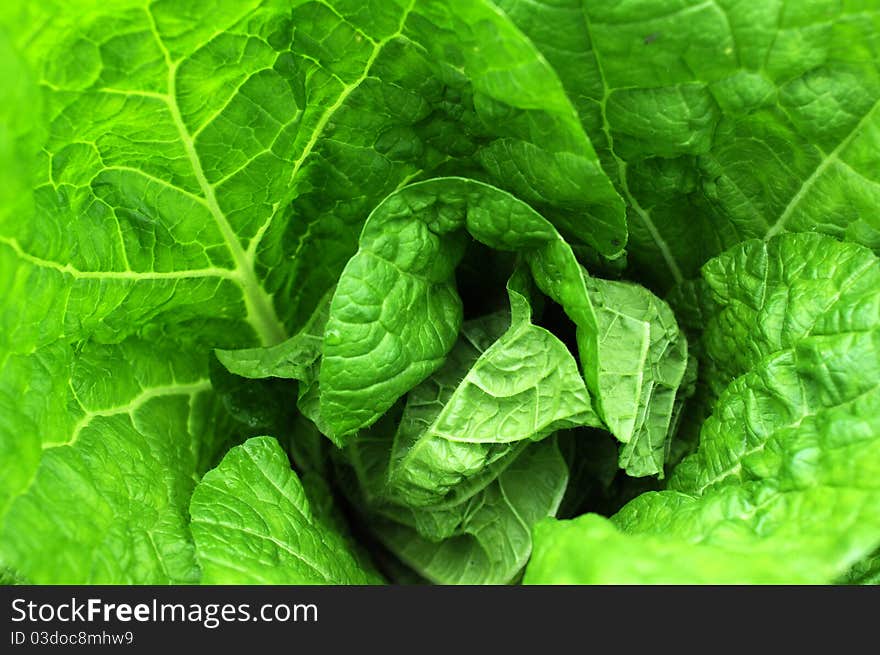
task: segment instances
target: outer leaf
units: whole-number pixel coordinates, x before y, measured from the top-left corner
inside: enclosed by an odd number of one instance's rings
[[[781,560],[777,553],[765,549],[735,550],[708,545],[693,544],[661,534],[646,536],[639,535],[631,536],[619,532],[609,520],[594,514],[586,514],[576,519],[563,521],[547,519],[535,527],[535,548],[524,578],[525,584],[746,584],[810,584],[824,581],[821,570],[810,566],[810,560]]]
[[[741,487],[728,486],[700,497],[668,491],[642,495],[627,505],[614,518],[614,523],[626,533],[662,536],[688,544],[701,543],[756,556],[766,553],[778,559],[780,570],[788,570],[793,566],[812,571],[816,582],[832,583],[875,549],[880,541],[878,526],[878,495],[876,489],[859,489],[854,487],[810,486],[799,489],[777,489],[771,482],[749,483]]]
[[[19,163],[29,156],[38,137],[39,97],[35,79],[14,47],[11,36],[0,24],[0,76],[4,81],[4,102],[0,108],[0,164],[3,170],[3,184],[0,190],[0,221],[10,220],[17,212],[26,213],[30,212],[30,192],[31,182],[28,169]],[[30,111],[18,111],[22,107],[29,107]]]
[[[858,457],[864,467],[880,454],[868,426],[873,424],[872,413],[880,399],[880,361],[876,360],[880,319],[880,266],[876,257],[863,248],[812,235],[792,235],[766,243],[748,243],[709,263],[704,276],[715,297],[714,314],[709,320],[704,339],[715,383],[735,379],[720,396],[714,416],[703,426],[699,453],[684,461],[669,484],[677,489],[700,492],[713,485],[772,475],[802,485],[813,468],[814,459],[801,453],[812,441],[814,447],[831,449],[823,465],[857,456],[854,449],[868,449]],[[859,475],[837,474],[842,483],[859,486]],[[729,424],[742,424],[742,431],[731,433]]]
[[[880,310],[880,274],[876,258],[864,248],[813,235],[804,234],[775,239],[765,244],[750,242],[707,264],[703,274],[712,299],[704,304],[705,335],[703,341],[706,358],[712,365],[706,375],[716,393],[736,377],[749,370],[756,363],[776,353],[789,350],[811,336],[831,336],[868,331],[876,327]]]
[[[369,584],[381,581],[376,574],[363,568],[344,537],[324,518],[315,512],[302,486],[277,442],[269,437],[256,437],[229,451],[219,466],[206,474],[193,493],[190,510],[197,557],[202,570],[202,582],[210,584]]]
[[[876,2],[770,0],[761,2],[681,0],[613,2],[496,0],[537,45],[560,76],[598,150],[600,158],[628,204],[630,259],[656,289],[695,275],[703,261],[746,238],[770,236],[787,231],[819,231],[880,248],[880,221],[876,210],[880,195],[880,7]]]
[[[695,542],[723,549],[719,563],[730,560],[729,551],[760,558],[774,552],[789,581],[800,581],[790,567],[812,571],[819,581],[832,582],[880,545],[880,310],[878,280],[880,262],[866,249],[817,235],[787,235],[767,242],[749,241],[709,263],[704,271],[716,297],[715,317],[707,330],[707,349],[718,371],[737,371],[749,367],[722,392],[702,430],[700,449],[676,468],[670,481],[671,490],[639,496],[614,516],[614,521],[624,532],[654,535],[684,559]],[[641,545],[637,559],[652,559],[657,540],[634,540]],[[672,559],[663,574],[674,579],[688,570]],[[743,264],[758,265],[760,276],[744,276]],[[746,333],[737,329],[745,324],[764,328]],[[600,543],[583,540],[583,549],[598,548]]]
[[[15,469],[17,475],[3,480],[7,488],[32,466],[31,475],[9,500],[0,529],[0,557],[33,583],[190,583],[198,580],[198,571],[190,541],[186,508],[196,475],[206,467],[227,427],[220,417],[204,368],[197,358],[139,339],[112,346],[84,345],[77,352],[61,347],[42,348],[35,356],[8,358],[4,373],[8,382],[39,384],[19,397],[16,413],[3,415],[23,437],[17,448],[24,456]],[[43,439],[42,445],[26,441],[32,430]],[[22,415],[33,417],[34,424],[21,420]]]
[[[680,464],[670,481],[670,487],[689,493],[700,494],[718,485],[739,484],[752,479],[772,479],[781,488],[799,488],[815,484],[840,484],[844,486],[861,487],[864,479],[874,475],[873,465],[880,457],[880,444],[877,439],[880,422],[876,417],[880,408],[880,361],[877,356],[880,334],[876,329],[867,333],[808,338],[797,344],[793,351],[773,356],[733,382],[719,399],[714,413],[703,426],[699,451]]]
[[[0,224],[19,214],[29,215],[31,181],[28,168],[20,165],[22,154],[31,152],[33,133],[37,127],[39,93],[35,82],[21,58],[15,51],[11,39],[4,29],[0,28],[0,76],[4,81],[4,95],[8,101],[0,103],[0,218]],[[26,386],[23,379],[10,380],[0,376],[0,482],[0,517],[5,509],[12,494],[25,486],[33,472],[33,463],[40,456],[36,453],[34,433],[31,423],[23,414],[21,406]],[[15,315],[19,310],[12,302],[21,292],[21,280],[17,278],[14,263],[0,247],[0,374],[8,367],[7,343],[11,340],[16,322]],[[17,111],[24,106],[30,106],[32,111]],[[16,439],[1,437],[16,434]]]

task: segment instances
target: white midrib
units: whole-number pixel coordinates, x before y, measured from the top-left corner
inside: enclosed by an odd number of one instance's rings
[[[787,223],[808,193],[832,164],[838,161],[842,152],[847,148],[866,125],[873,115],[880,107],[879,99],[839,144],[820,163],[811,175],[807,178],[787,205],[777,221],[765,234],[765,241],[786,230]]]
[[[599,110],[602,116],[602,130],[608,143],[608,150],[617,165],[617,177],[620,183],[620,189],[632,209],[640,219],[650,235],[669,271],[676,283],[684,281],[684,277],[674,255],[646,209],[640,205],[630,190],[627,178],[626,162],[621,159],[614,150],[614,136],[611,132],[611,125],[608,121],[608,97],[611,91],[605,78],[605,70],[602,64],[602,59],[596,47],[596,41],[593,37],[593,27],[585,8],[581,13],[596,63],[596,69],[599,74],[599,79],[602,83],[602,100],[599,104]]]
[[[108,417],[126,414],[131,415],[138,409],[151,400],[162,397],[177,396],[192,396],[210,390],[212,385],[209,380],[200,380],[190,383],[177,383],[147,388],[124,405],[96,410],[88,410],[72,429],[70,437],[62,442],[47,442],[42,445],[43,450],[63,446],[73,446],[77,441],[81,433],[97,417]]]
[[[214,189],[206,177],[193,140],[183,120],[176,98],[176,77],[178,65],[169,63],[168,94],[166,102],[195,177],[205,198],[206,205],[214,220],[226,244],[235,264],[235,277],[242,289],[247,313],[247,319],[265,346],[274,345],[287,339],[285,330],[274,309],[271,297],[265,292],[256,276],[253,259],[246,253],[218,203]]]
[[[675,282],[680,284],[685,278],[668,244],[657,228],[648,211],[643,208],[631,192],[628,185],[627,170],[627,164],[613,151],[613,140],[609,129],[606,134],[609,141],[609,149],[617,164],[621,188],[631,207],[639,217],[657,247]]]
[[[201,269],[166,271],[87,271],[81,270],[69,264],[64,264],[34,256],[23,249],[17,239],[0,236],[0,243],[12,249],[18,258],[36,267],[54,270],[64,275],[77,279],[108,280],[118,280],[136,282],[148,280],[169,280],[174,281],[186,279],[214,278],[240,280],[235,270],[217,267],[208,267]]]
[[[283,201],[274,204],[268,218],[257,230],[245,250],[220,207],[213,187],[207,179],[196,150],[194,140],[183,120],[176,98],[176,76],[179,63],[173,61],[160,36],[152,14],[148,12],[151,28],[169,71],[167,96],[165,100],[208,208],[226,243],[235,264],[234,277],[242,288],[249,322],[257,333],[263,345],[274,345],[286,340],[286,332],[275,311],[271,296],[266,293],[255,274],[254,263],[259,246]],[[402,34],[406,20],[416,1],[412,0],[404,11],[397,30],[386,38],[374,43],[374,47],[359,78],[344,87],[334,103],[324,111],[298,159],[294,162],[288,186],[292,186],[298,172],[311,153],[331,118],[345,102],[351,93],[367,79],[374,64],[385,45]]]
[[[168,108],[207,206],[226,244],[235,265],[232,277],[242,289],[248,323],[252,326],[263,345],[274,345],[286,339],[286,332],[275,311],[271,296],[262,288],[254,270],[254,258],[246,253],[218,203],[214,189],[207,179],[196,150],[194,140],[183,120],[177,101],[176,85],[179,62],[173,62],[170,52],[161,38],[154,16],[148,7],[146,12],[150,25],[150,29],[161,52],[168,70],[167,95],[161,96]]]
[[[402,35],[406,21],[415,4],[415,0],[412,0],[402,15],[397,30],[393,33],[378,41],[373,42],[373,50],[365,62],[361,75],[351,83],[343,85],[342,89],[333,104],[327,107],[317,121],[310,137],[299,156],[294,163],[288,181],[288,187],[293,188],[294,183],[301,168],[312,152],[331,119],[344,104],[352,93],[361,86],[370,75],[375,62],[387,44]],[[274,203],[268,219],[259,228],[250,242],[247,252],[249,256],[253,257],[280,206],[284,203],[284,200]]]

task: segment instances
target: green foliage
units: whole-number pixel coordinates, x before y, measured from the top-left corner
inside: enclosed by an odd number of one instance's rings
[[[0,395],[0,584],[370,583],[414,580],[453,583],[563,582],[877,582],[880,539],[880,91],[880,5],[876,0],[803,2],[530,0],[237,0],[12,2],[0,10]]]

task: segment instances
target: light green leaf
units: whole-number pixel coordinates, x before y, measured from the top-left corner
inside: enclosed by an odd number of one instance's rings
[[[524,441],[537,441],[557,430],[582,425],[599,425],[576,362],[563,343],[546,330],[532,324],[528,300],[516,290],[513,281],[508,290],[511,302],[511,327],[496,341],[482,351],[462,377],[461,361],[470,357],[451,355],[442,369],[409,394],[392,449],[388,475],[388,494],[397,502],[414,507],[434,505],[461,496],[461,487],[490,471],[512,453]],[[464,328],[462,347],[479,351],[481,325],[471,330]]]
[[[808,234],[791,235],[764,243],[750,242],[708,263],[704,269],[704,278],[710,297],[703,310],[705,359],[712,365],[705,375],[716,393],[736,377],[748,371],[756,363],[774,354],[791,349],[803,340],[813,336],[840,335],[868,331],[876,327],[880,313],[880,268],[871,252],[864,248]]]
[[[880,454],[880,444],[871,432],[880,397],[880,361],[877,357],[880,334],[880,263],[867,249],[814,235],[789,235],[766,242],[748,242],[707,264],[704,275],[716,301],[703,339],[711,365],[713,389],[727,380],[733,380],[720,395],[713,416],[703,425],[699,452],[682,462],[670,482],[670,487],[697,494],[712,486],[769,477],[781,485],[836,484],[859,487]],[[826,467],[832,477],[812,478]],[[733,432],[730,425],[742,426]]]
[[[192,583],[199,578],[190,538],[186,509],[196,476],[206,468],[227,428],[211,391],[201,359],[152,342],[130,339],[118,345],[87,344],[77,349],[46,346],[33,355],[9,357],[3,372],[8,383],[32,384],[19,398],[15,413],[3,414],[8,429],[18,429],[18,459],[7,462],[14,475],[4,479],[6,505],[0,531],[0,557],[34,584]]]
[[[201,583],[210,584],[375,584],[382,581],[372,570],[364,569],[345,538],[333,523],[317,511],[321,506],[314,507],[276,440],[269,437],[255,437],[228,452],[219,466],[206,474],[193,493],[190,508],[196,555],[202,571]]]
[[[444,220],[442,207],[455,212],[454,198],[437,196],[440,207],[429,206],[413,217],[393,200],[386,200],[371,216],[362,234],[359,252],[347,264],[334,294],[324,337],[324,352],[319,375],[321,416],[330,429],[328,435],[339,445],[343,445],[348,435],[373,423],[402,395],[439,367],[455,340],[462,321],[462,306],[455,289],[454,270],[463,253],[462,215]],[[434,213],[440,214],[440,221],[434,222]],[[460,198],[458,212],[465,208]]]
[[[812,584],[823,582],[822,570],[812,567],[809,560],[782,560],[776,552],[758,549],[738,550],[692,543],[658,534],[647,536],[622,534],[609,520],[594,514],[585,514],[575,519],[563,521],[546,519],[535,526],[535,547],[523,580],[525,584],[599,584],[603,585],[686,584]]]
[[[36,81],[13,45],[11,37],[0,23],[0,77],[4,84],[4,101],[0,107],[0,165],[3,171],[3,183],[0,187],[0,223],[10,219],[18,212],[27,214],[31,209],[31,187],[30,170],[19,163],[31,153],[38,138],[39,124],[39,96]],[[30,111],[19,111],[23,107],[28,107]]]
[[[625,506],[612,520],[619,529],[629,534],[660,536],[687,544],[706,544],[757,556],[763,553],[777,557],[781,571],[795,566],[811,571],[815,582],[830,583],[837,579],[859,561],[876,549],[880,541],[878,514],[878,494],[876,490],[855,487],[813,486],[779,489],[769,480],[737,486],[725,486],[699,497],[672,491],[643,494]]]
[[[440,583],[501,583],[510,582],[526,561],[531,545],[529,531],[536,520],[556,513],[569,475],[553,438],[547,447],[530,445],[567,426],[598,423],[573,357],[555,336],[531,323],[531,311],[525,293],[524,271],[520,270],[508,284],[512,312],[491,314],[465,323],[461,336],[441,369],[409,393],[402,408],[390,411],[346,448],[342,468],[349,497],[360,509],[373,534],[421,576]]]
[[[601,394],[601,410],[609,429],[623,444],[620,454],[620,465],[630,476],[662,475],[677,393],[687,366],[687,342],[667,304],[642,287],[629,283],[584,277],[597,318],[599,335],[598,384]]]

